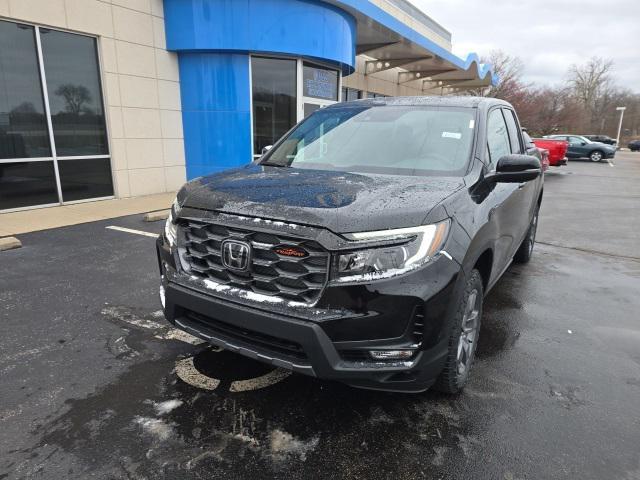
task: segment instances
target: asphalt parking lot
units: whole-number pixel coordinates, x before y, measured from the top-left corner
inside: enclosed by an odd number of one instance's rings
[[[547,175],[538,242],[531,264],[511,267],[487,298],[477,360],[469,387],[457,398],[429,392],[418,395],[376,393],[280,371],[224,351],[217,351],[169,328],[159,312],[158,277],[153,238],[105,227],[116,226],[158,233],[161,223],[145,224],[139,215],[22,235],[23,249],[0,253],[0,459],[0,479],[313,478],[640,479],[640,153],[620,153],[611,164],[575,161]]]

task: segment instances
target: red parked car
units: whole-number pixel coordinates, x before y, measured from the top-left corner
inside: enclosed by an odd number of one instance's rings
[[[536,145],[528,134],[525,129],[522,129],[523,141],[524,139],[527,154],[532,155],[536,157],[540,160],[541,166],[543,172],[547,171],[550,165],[549,158],[549,151],[545,148],[541,148]]]
[[[566,155],[569,144],[567,141],[544,138],[534,138],[533,141],[535,145],[539,148],[545,149],[549,151],[549,164],[552,166],[557,166],[566,165],[568,161]]]

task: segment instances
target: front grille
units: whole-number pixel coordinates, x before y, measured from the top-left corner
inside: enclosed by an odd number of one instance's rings
[[[244,343],[248,346],[266,350],[274,353],[278,356],[292,357],[297,360],[306,360],[307,356],[301,345],[295,342],[275,337],[250,330],[224,322],[190,311],[186,311],[185,316],[192,324],[196,329],[204,327],[205,330],[224,340],[228,340],[232,342],[237,341]]]
[[[189,220],[181,222],[180,227],[184,231],[185,245],[185,258],[193,275],[226,285],[230,285],[265,295],[281,297],[297,301],[310,303],[317,300],[327,280],[330,255],[318,242],[277,234],[259,232],[232,227]],[[227,239],[240,240],[252,246],[248,269],[241,271],[227,268],[222,261],[222,242]],[[307,252],[304,257],[287,256],[274,252],[275,248],[293,247],[299,252]]]

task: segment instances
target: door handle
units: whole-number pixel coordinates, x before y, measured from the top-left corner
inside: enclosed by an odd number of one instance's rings
[[[524,183],[520,183],[518,186],[518,190],[519,190],[523,189],[526,184],[526,182],[522,182]]]

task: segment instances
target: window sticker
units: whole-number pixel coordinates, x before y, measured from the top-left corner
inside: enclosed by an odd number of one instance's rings
[[[475,120],[473,119],[471,119],[469,123],[469,129],[473,129],[475,125]]]
[[[446,132],[446,131],[442,133],[442,138],[449,138],[458,139],[458,140],[462,138],[462,134],[461,133],[453,132]]]

